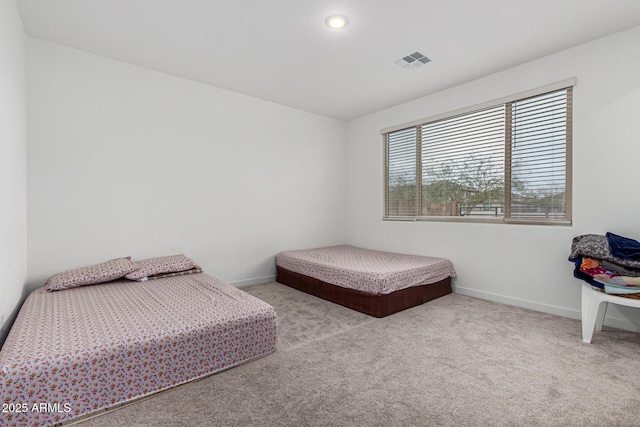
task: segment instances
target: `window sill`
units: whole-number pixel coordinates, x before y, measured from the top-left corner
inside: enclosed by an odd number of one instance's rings
[[[571,220],[556,220],[546,221],[531,219],[515,219],[493,218],[478,218],[456,217],[434,217],[382,217],[383,221],[396,221],[415,222],[419,221],[434,222],[445,222],[487,224],[507,224],[530,225],[563,226],[571,226],[572,224]]]

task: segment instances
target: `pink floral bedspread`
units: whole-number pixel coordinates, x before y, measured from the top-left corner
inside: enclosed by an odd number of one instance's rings
[[[276,312],[270,305],[205,273],[199,273],[144,282],[124,280],[48,293],[41,287],[27,298],[0,353],[0,393],[3,410],[0,416],[0,426],[43,426],[68,421],[73,418],[107,408],[193,380],[272,352],[276,349]]]
[[[276,257],[276,264],[282,268],[332,284],[374,294],[386,294],[409,287],[434,283],[449,277],[455,277],[455,271],[452,262],[443,258],[439,258],[384,252],[345,245],[328,247],[280,252]]]

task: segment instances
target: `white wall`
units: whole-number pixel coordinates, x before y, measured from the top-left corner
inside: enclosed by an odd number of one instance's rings
[[[26,38],[15,0],[0,0],[0,311],[4,316],[5,321],[17,307],[22,296],[25,285],[27,267],[26,238],[26,138]]]
[[[29,131],[28,156],[29,288],[41,287],[46,277],[57,272],[128,255],[135,259],[183,253],[200,263],[206,271],[223,280],[241,285],[271,280],[275,274],[274,255],[281,250],[343,243],[346,221],[346,124],[341,122],[35,39],[28,39],[28,108]]]
[[[379,249],[452,258],[458,272],[455,291],[575,318],[579,318],[580,282],[571,277],[572,264],[566,261],[572,236],[580,234],[612,232],[640,239],[637,214],[640,210],[640,192],[636,192],[640,101],[640,57],[635,53],[640,42],[639,27],[353,121],[346,126],[340,122],[38,40],[29,40],[28,94],[29,288],[39,287],[47,276],[56,272],[125,255],[140,258],[184,252],[199,261],[208,272],[239,285],[271,279],[274,254],[280,250],[346,242]],[[574,76],[579,81],[574,90],[574,219],[571,227],[423,222],[382,222],[382,128],[450,111],[562,80]],[[640,331],[640,317],[634,309],[609,310],[608,324]],[[25,248],[19,239],[7,248]],[[9,213],[23,224],[17,208]],[[20,178],[19,168],[11,178]]]
[[[455,287],[457,292],[577,318],[580,312],[580,282],[572,277],[572,264],[567,261],[572,237],[580,234],[613,232],[640,240],[640,165],[640,54],[640,27],[591,42],[578,47],[350,122],[348,128],[348,241],[353,244],[374,248],[451,258],[459,275]],[[577,77],[574,95],[573,225],[569,227],[429,222],[402,222],[382,221],[383,193],[383,166],[381,129],[488,101],[563,80],[569,77]],[[607,323],[632,330],[640,330],[640,314],[632,309],[608,310]],[[427,67],[416,72],[429,73]]]

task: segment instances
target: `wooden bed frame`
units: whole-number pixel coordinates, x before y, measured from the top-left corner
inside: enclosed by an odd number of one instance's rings
[[[277,282],[357,311],[380,318],[424,303],[448,294],[452,292],[450,277],[434,283],[402,289],[388,294],[373,294],[335,285],[298,273],[277,266]]]

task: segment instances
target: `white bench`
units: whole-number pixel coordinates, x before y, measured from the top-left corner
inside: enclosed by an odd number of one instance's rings
[[[601,332],[608,303],[640,308],[640,300],[616,296],[603,292],[587,283],[582,283],[582,330],[583,342],[587,343],[591,343],[594,329]]]

